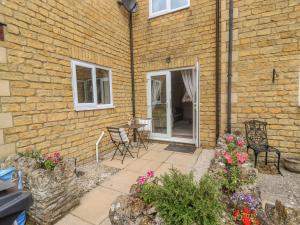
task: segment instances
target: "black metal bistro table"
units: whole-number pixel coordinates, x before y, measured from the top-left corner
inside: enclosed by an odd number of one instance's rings
[[[132,130],[134,134],[135,133],[138,138],[138,144],[137,142],[138,147],[138,151],[137,156],[138,158],[139,151],[141,144],[145,149],[146,151],[147,149],[147,148],[143,139],[140,131],[139,130],[139,129],[144,127],[147,125],[145,124],[140,124],[134,123],[130,125],[128,124],[121,125],[120,128],[122,128],[130,130]]]

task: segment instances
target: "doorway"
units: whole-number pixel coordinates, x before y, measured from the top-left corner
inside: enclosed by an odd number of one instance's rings
[[[186,94],[186,90],[184,82],[182,76],[182,71],[171,71],[171,91],[172,119],[172,137],[178,138],[193,139],[193,100],[188,98]],[[192,76],[192,71],[187,73],[187,76]]]
[[[192,143],[199,147],[199,117],[198,113],[199,111],[198,107],[199,87],[199,67],[198,64],[194,67],[170,70],[151,72],[147,74],[147,95],[148,117],[152,118],[152,126],[151,137],[152,139],[178,142],[183,143]]]

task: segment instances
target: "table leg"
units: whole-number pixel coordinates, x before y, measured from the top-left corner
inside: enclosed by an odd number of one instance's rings
[[[139,131],[137,130],[136,129],[136,133],[137,135],[139,140],[138,147],[138,153],[139,151],[141,143],[144,147],[146,151],[147,149],[147,148],[141,135]]]

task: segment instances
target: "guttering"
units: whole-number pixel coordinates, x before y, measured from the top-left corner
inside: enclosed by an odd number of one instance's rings
[[[220,0],[216,0],[216,69],[215,67],[216,73],[216,87],[215,85],[216,91],[215,89],[216,95],[216,145],[220,134],[220,112],[221,108],[220,103],[221,105],[221,101],[220,96],[221,98],[220,92],[221,94],[220,85],[220,61]]]
[[[234,5],[233,0],[229,0],[229,36],[228,55],[228,77],[227,96],[227,133],[231,133],[232,131],[231,118],[232,102],[231,104],[232,98],[232,63],[233,39],[233,9]]]

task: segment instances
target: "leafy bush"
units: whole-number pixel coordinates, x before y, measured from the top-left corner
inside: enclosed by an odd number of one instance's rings
[[[22,157],[32,158],[33,159],[37,162],[39,167],[43,167],[42,166],[44,162],[44,160],[42,156],[40,151],[33,149],[34,150],[30,150],[23,152],[19,152],[18,155]]]
[[[223,209],[223,206],[220,200],[221,194],[219,186],[209,175],[204,176],[198,184],[194,182],[192,174],[186,175],[182,174],[178,170],[172,169],[169,174],[164,175],[159,179],[160,185],[154,182],[147,183],[142,186],[140,196],[145,202],[153,204],[160,214],[165,223],[172,225],[188,225],[192,224],[205,225],[215,225],[219,223]]]

